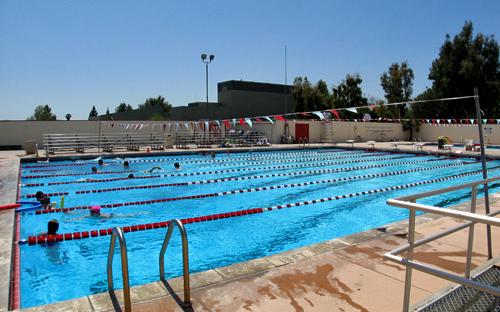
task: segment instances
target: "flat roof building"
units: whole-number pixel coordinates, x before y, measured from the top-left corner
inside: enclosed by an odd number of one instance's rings
[[[295,105],[292,94],[293,86],[288,85],[236,80],[231,80],[218,83],[218,102],[196,102],[190,103],[186,106],[177,106],[172,108],[169,114],[162,114],[158,111],[154,111],[156,117],[161,114],[165,119],[178,120],[227,119],[281,114],[293,112]],[[132,120],[151,119],[152,116],[148,115],[154,112],[147,112],[141,109],[137,109],[124,113],[114,113],[109,116],[102,115],[97,118],[101,119],[126,120]]]

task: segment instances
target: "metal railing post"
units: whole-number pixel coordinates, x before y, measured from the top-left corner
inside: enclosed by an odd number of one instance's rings
[[[473,249],[474,231],[474,222],[472,222],[469,227],[468,239],[467,248],[466,260],[465,275],[466,278],[470,278],[471,265]],[[475,214],[476,210],[477,187],[475,184],[473,187],[472,185],[471,198],[471,203],[470,212]]]
[[[172,234],[175,225],[177,225],[181,234],[182,243],[183,263],[184,299],[183,303],[184,307],[191,307],[190,294],[190,286],[189,267],[189,263],[188,244],[187,235],[184,226],[181,221],[177,219],[174,219],[168,222],[168,229],[164,240],[162,246],[159,257],[159,265],[160,281],[166,281],[165,277],[164,264],[164,258],[168,244]]]
[[[108,291],[114,291],[113,280],[113,272],[112,268],[116,239],[119,238],[121,256],[122,270],[123,289],[125,310],[127,312],[131,312],[131,308],[130,289],[129,284],[128,263],[126,241],[122,229],[118,227],[113,228],[110,245],[108,253],[107,268]]]
[[[416,213],[415,209],[410,209],[409,213],[408,236],[408,243],[410,247],[407,253],[407,260],[412,262],[413,258],[415,231],[415,221]],[[405,281],[404,297],[403,306],[403,312],[409,312],[412,278],[412,268],[407,266],[406,268]]]

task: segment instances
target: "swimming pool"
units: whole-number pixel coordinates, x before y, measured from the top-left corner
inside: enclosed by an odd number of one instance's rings
[[[25,213],[21,216],[20,237],[26,239],[31,236],[31,244],[20,245],[20,259],[21,306],[26,307],[54,302],[106,291],[106,262],[110,237],[106,231],[115,226],[128,226],[131,231],[126,234],[131,286],[158,281],[158,256],[166,228],[154,229],[156,223],[176,218],[183,219],[188,234],[191,272],[197,272],[269,255],[362,231],[407,218],[407,211],[387,206],[385,202],[388,198],[447,186],[451,183],[462,183],[480,178],[481,164],[474,159],[461,159],[398,153],[389,153],[332,149],[315,150],[218,154],[214,157],[197,155],[129,158],[130,168],[124,168],[122,159],[105,159],[104,166],[98,166],[95,161],[76,160],[45,163],[27,163],[22,165],[21,195],[28,198],[37,191],[58,194],[51,196],[52,201],[59,202],[64,193],[66,211],[35,212]],[[166,273],[168,278],[181,275],[182,266],[180,237],[173,235],[166,258]],[[46,231],[47,221],[57,219],[60,224],[59,233],[70,235],[73,240],[47,244],[37,244],[35,235]],[[427,199],[422,202],[443,206],[453,205],[469,198],[466,190]],[[89,217],[88,206],[103,205],[102,214],[113,214],[110,219]],[[489,161],[490,176],[500,173],[500,161]],[[86,234],[88,238],[76,239],[73,233]],[[151,173],[144,172],[156,165],[162,168]],[[114,272],[121,270],[119,261],[115,261]],[[182,165],[178,172],[172,165],[177,161]],[[115,274],[115,285],[121,285],[119,274]],[[98,167],[99,173],[91,174],[91,166]],[[127,178],[131,172],[135,178]]]

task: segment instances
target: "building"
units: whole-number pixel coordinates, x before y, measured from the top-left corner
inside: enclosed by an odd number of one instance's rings
[[[109,116],[103,115],[99,116],[98,119],[128,120],[147,120],[153,118],[153,114],[156,120],[160,115],[169,120],[182,120],[225,119],[282,114],[292,112],[295,106],[292,94],[293,86],[288,85],[246,81],[241,81],[232,80],[218,83],[218,102],[196,102],[190,103],[186,106],[179,106],[173,107],[169,114],[161,114],[161,112],[138,109],[122,113],[114,113]]]

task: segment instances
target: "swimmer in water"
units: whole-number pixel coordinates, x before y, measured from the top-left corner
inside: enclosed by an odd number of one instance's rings
[[[123,163],[123,167],[126,169],[130,168],[129,167],[129,162],[128,161],[124,161]]]
[[[94,165],[91,170],[92,170],[92,173],[97,173],[97,169]]]
[[[104,163],[102,158],[100,158],[97,162],[99,166],[103,166]]]
[[[108,218],[108,219],[113,217],[113,214],[102,214],[101,211],[101,207],[99,206],[93,206],[89,209],[90,213],[90,217],[101,218]]]
[[[129,179],[131,179],[135,178],[134,174],[130,173],[128,176]]]
[[[180,170],[181,167],[179,163],[175,162],[177,163],[174,163],[174,167],[176,170]]]
[[[156,166],[152,168],[147,171],[147,173],[153,173],[154,170],[161,170],[161,167]]]

